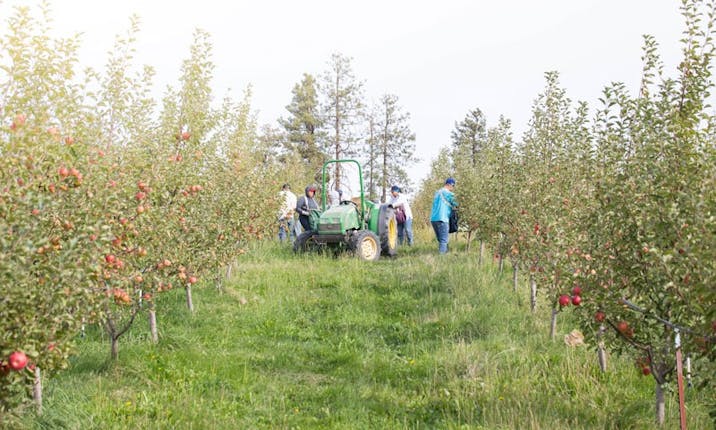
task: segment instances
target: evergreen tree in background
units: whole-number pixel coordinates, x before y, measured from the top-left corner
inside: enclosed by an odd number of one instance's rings
[[[410,129],[408,122],[410,115],[402,110],[398,103],[398,96],[387,94],[381,97],[379,104],[379,120],[378,124],[380,133],[378,140],[378,162],[380,170],[381,201],[385,202],[387,198],[387,192],[392,183],[399,183],[404,187],[409,181],[405,167],[417,161],[415,154],[415,135]]]
[[[367,196],[368,200],[375,200],[377,195],[377,187],[379,180],[379,168],[378,164],[379,146],[379,136],[380,132],[378,122],[378,118],[379,114],[376,105],[373,105],[369,111],[365,114],[366,126],[366,136],[364,154],[366,158],[363,166],[364,178]]]
[[[361,120],[361,113],[364,104],[363,89],[363,82],[357,80],[354,76],[350,58],[336,52],[331,57],[328,70],[322,75],[319,87],[323,100],[322,113],[328,132],[324,146],[328,151],[331,158],[339,159],[356,156],[357,146],[358,138],[356,129]],[[335,188],[340,188],[342,177],[340,163],[336,163],[333,178]]]
[[[279,123],[286,132],[286,139],[284,145],[289,153],[296,153],[310,171],[316,171],[320,168],[326,157],[325,153],[321,150],[319,136],[322,125],[320,116],[317,83],[313,75],[304,72],[302,80],[294,86],[292,91],[293,97],[290,104],[285,108],[289,113],[288,118],[279,118]]]
[[[479,153],[485,144],[487,137],[487,133],[486,120],[481,110],[477,108],[468,113],[465,118],[460,123],[456,123],[455,128],[451,133],[451,137],[456,158],[463,158],[469,161],[469,164],[474,167],[478,164]]]

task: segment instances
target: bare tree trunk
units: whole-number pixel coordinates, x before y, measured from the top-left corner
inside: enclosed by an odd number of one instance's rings
[[[536,313],[537,297],[537,286],[536,282],[532,273],[531,272],[529,276],[530,292],[530,309],[532,313]]]
[[[502,254],[500,254],[499,257],[499,266],[498,264],[499,269],[499,273],[502,274],[504,269],[504,259]]]
[[[467,238],[466,251],[469,252],[471,248],[472,232],[473,234],[472,230],[469,230],[467,233]]]
[[[152,306],[149,311],[149,323],[150,327],[151,339],[154,344],[158,343],[158,332],[157,327],[156,312],[153,306]]]
[[[485,245],[484,240],[481,239],[480,241],[480,245],[478,261],[478,265],[482,265],[483,261],[484,251]]]
[[[193,313],[194,309],[191,290],[191,285],[187,284],[185,288],[186,296],[186,301],[188,308],[191,313]]]
[[[605,347],[604,343],[601,339],[606,329],[604,325],[600,325],[598,333],[598,348],[597,352],[599,365],[602,372],[607,372],[607,356]]]
[[[231,278],[233,271],[233,267],[234,263],[232,262],[230,262],[227,266],[224,280],[229,281]],[[291,232],[289,230],[288,234],[288,238],[290,241],[290,236]],[[223,287],[223,282],[221,284]]]
[[[655,397],[656,409],[656,423],[661,427],[663,427],[665,420],[665,397],[663,387],[658,383],[656,383]]]
[[[518,277],[519,267],[519,263],[514,261],[513,266],[513,291],[517,293],[518,287],[518,281],[519,275]]]
[[[118,350],[119,346],[118,342],[119,338],[114,334],[111,334],[111,359],[115,362],[118,358]]]
[[[40,415],[42,414],[42,390],[41,371],[39,366],[36,366],[34,372],[35,377],[33,387],[33,398],[36,406],[37,414]]]
[[[557,323],[557,318],[558,310],[553,308],[552,310],[550,328],[550,339],[554,339],[556,335]]]

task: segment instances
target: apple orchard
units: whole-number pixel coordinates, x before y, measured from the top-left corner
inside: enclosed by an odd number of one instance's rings
[[[715,2],[683,1],[681,10],[686,23],[682,45],[683,58],[674,77],[670,77],[659,57],[657,43],[651,36],[644,36],[642,81],[637,95],[631,95],[623,83],[615,83],[605,89],[592,119],[586,102],[575,107],[560,84],[558,72],[547,72],[545,89],[534,102],[529,126],[520,143],[513,141],[509,120],[501,118],[496,126],[488,128],[481,110],[473,110],[455,127],[452,150],[434,163],[432,171],[413,207],[429,214],[433,192],[450,173],[458,179],[457,195],[462,228],[468,238],[476,237],[480,243],[479,262],[486,246],[493,246],[500,270],[506,260],[512,263],[515,292],[523,273],[529,286],[531,309],[535,313],[538,295],[544,297],[552,307],[551,336],[555,336],[558,314],[570,311],[577,317],[589,343],[597,346],[601,368],[606,371],[606,349],[634,356],[637,372],[654,378],[657,422],[664,423],[664,392],[677,381],[677,349],[693,363],[698,385],[713,390],[716,356],[716,120],[712,107]]]
[[[112,358],[117,358],[120,337],[129,330],[138,312],[161,312],[162,292],[177,288],[186,290],[188,308],[192,309],[191,288],[200,280],[214,281],[218,270],[243,252],[248,241],[261,238],[272,224],[277,205],[265,188],[276,189],[271,167],[260,163],[248,142],[253,140],[246,102],[226,101],[220,110],[212,109],[209,85],[211,74],[208,59],[197,53],[182,64],[181,88],[168,90],[157,120],[155,103],[149,97],[151,70],[133,71],[131,37],[117,41],[103,73],[90,71],[84,77],[77,76],[77,40],[48,38],[44,22],[33,18],[27,10],[20,10],[10,21],[9,36],[1,41],[4,65],[0,98],[0,158],[0,282],[2,286],[0,334],[0,411],[10,410],[23,402],[39,368],[48,376],[67,365],[74,339],[85,324],[101,324],[107,330]],[[209,52],[206,34],[196,33],[193,52]],[[154,323],[152,337],[157,340]]]
[[[26,403],[35,380],[67,367],[75,339],[85,325],[98,324],[106,329],[110,357],[117,358],[121,340],[140,312],[149,312],[153,339],[157,341],[156,314],[162,312],[162,292],[182,288],[190,312],[195,285],[220,283],[220,273],[254,241],[273,236],[278,203],[273,197],[279,185],[275,179],[289,167],[263,155],[248,96],[238,102],[226,97],[218,108],[213,105],[209,35],[197,30],[189,56],[182,64],[178,87],[169,87],[159,105],[151,96],[153,70],[133,64],[134,23],[126,36],[117,40],[103,70],[84,70],[77,61],[78,40],[50,38],[47,16],[37,18],[23,8],[10,18],[0,45],[0,286],[0,414]],[[687,23],[677,78],[668,77],[659,59],[655,40],[645,37],[643,78],[639,94],[631,95],[621,83],[605,88],[599,109],[591,119],[585,103],[573,108],[554,71],[546,74],[546,88],[534,103],[531,125],[520,143],[513,142],[509,121],[501,119],[497,127],[482,130],[476,146],[457,139],[449,155],[439,159],[415,200],[416,214],[427,214],[433,193],[450,174],[457,178],[462,231],[493,249],[500,265],[512,262],[516,290],[521,275],[528,282],[533,313],[540,294],[552,308],[552,336],[561,312],[573,312],[602,358],[606,349],[633,355],[637,371],[655,379],[658,419],[663,420],[664,388],[675,379],[675,339],[693,363],[698,384],[711,387],[716,369],[716,120],[709,102],[712,90],[713,14],[703,14],[703,2],[686,0],[682,9]]]

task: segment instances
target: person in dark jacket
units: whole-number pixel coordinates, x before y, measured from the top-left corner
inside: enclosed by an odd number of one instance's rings
[[[314,186],[307,186],[305,189],[305,195],[298,199],[296,207],[296,211],[299,215],[299,221],[303,227],[304,231],[310,230],[310,226],[309,222],[311,209],[318,209],[318,204],[315,199],[315,195],[317,188]]]

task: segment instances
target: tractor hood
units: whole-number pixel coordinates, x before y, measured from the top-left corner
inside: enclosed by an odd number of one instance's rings
[[[359,222],[358,209],[352,204],[343,204],[329,208],[321,214],[318,226],[318,235],[343,235],[348,230],[361,228]]]

